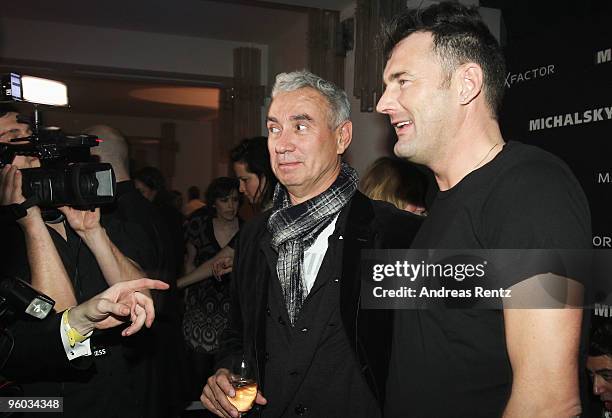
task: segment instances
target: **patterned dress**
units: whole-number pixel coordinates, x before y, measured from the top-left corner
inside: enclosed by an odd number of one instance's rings
[[[219,337],[227,326],[229,321],[230,299],[230,293],[229,286],[230,274],[226,274],[220,282],[213,278],[209,278],[189,286],[185,289],[184,310],[183,322],[182,326],[184,338],[189,348],[197,352],[206,353],[214,353],[219,347]],[[198,266],[216,255],[222,249],[214,236],[213,219],[203,208],[194,212],[187,222],[185,233],[186,242],[192,244],[196,250],[194,265]]]

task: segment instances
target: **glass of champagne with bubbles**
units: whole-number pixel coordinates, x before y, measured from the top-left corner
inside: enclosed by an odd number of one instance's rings
[[[256,363],[253,357],[246,354],[234,358],[230,372],[230,381],[235,391],[235,397],[228,397],[229,402],[235,407],[242,416],[252,408],[257,394],[257,382]]]

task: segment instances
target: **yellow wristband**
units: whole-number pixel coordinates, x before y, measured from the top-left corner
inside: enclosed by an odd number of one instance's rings
[[[92,331],[88,333],[88,334],[84,336],[78,332],[75,328],[72,328],[69,323],[69,311],[72,309],[70,308],[63,312],[62,319],[63,324],[70,346],[70,347],[74,347],[76,344],[84,341],[92,335]]]

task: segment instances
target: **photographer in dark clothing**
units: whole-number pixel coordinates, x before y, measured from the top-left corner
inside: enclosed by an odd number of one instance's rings
[[[4,273],[26,279],[38,290],[55,299],[57,311],[66,309],[90,298],[116,283],[138,279],[145,275],[138,265],[147,265],[146,255],[136,246],[117,247],[100,221],[100,210],[83,211],[68,207],[59,208],[65,217],[64,223],[45,223],[38,206],[27,208],[26,216],[4,226],[6,234],[3,238],[10,244],[0,252],[0,265]],[[64,415],[69,416],[80,416],[84,414],[103,417],[144,416],[141,391],[133,377],[143,365],[138,352],[124,345],[116,330],[102,332],[92,338],[92,350],[96,359],[96,367],[86,375],[79,375],[77,380],[66,382],[59,375],[47,382],[31,379],[21,381],[26,396],[65,396]],[[17,156],[11,164],[4,167],[0,172],[0,205],[20,204],[26,200],[22,194],[22,175],[18,169],[40,166],[37,158]],[[27,126],[24,126],[21,135],[27,135]],[[6,142],[11,135],[0,136]],[[117,411],[116,405],[121,405],[122,411]]]

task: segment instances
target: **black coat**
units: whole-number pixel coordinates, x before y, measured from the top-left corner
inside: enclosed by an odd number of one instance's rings
[[[381,406],[384,401],[385,387],[391,346],[392,310],[359,310],[360,290],[360,253],[362,249],[408,248],[421,223],[421,218],[400,210],[387,203],[370,200],[358,191],[342,212],[348,211],[343,237],[344,241],[340,290],[340,308],[343,324],[352,348],[355,352],[367,383]],[[230,325],[222,337],[217,367],[228,367],[232,354],[240,353],[247,348],[254,347],[260,373],[259,382],[263,383],[265,376],[263,376],[266,344],[265,321],[268,293],[268,281],[272,275],[262,249],[270,245],[271,236],[266,227],[270,212],[266,212],[247,223],[241,231],[234,261],[234,273],[232,281],[232,315]]]

